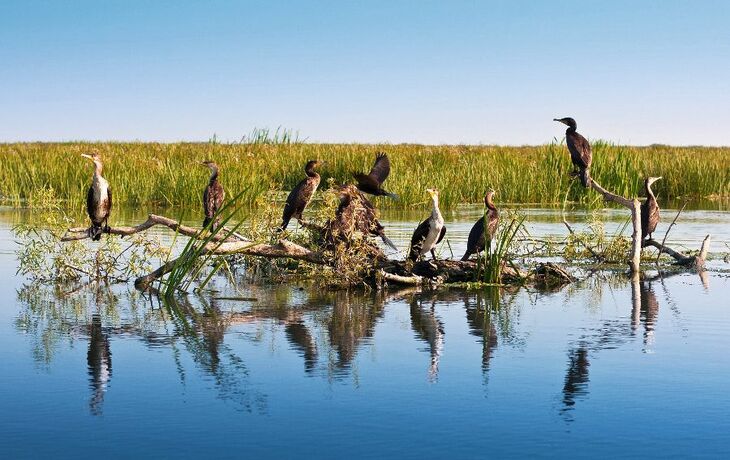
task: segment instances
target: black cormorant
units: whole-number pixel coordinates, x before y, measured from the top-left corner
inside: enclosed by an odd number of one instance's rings
[[[576,121],[573,118],[568,117],[554,120],[563,123],[568,126],[566,133],[566,141],[571,157],[572,162],[574,166],[578,171],[574,171],[574,175],[578,175],[583,186],[587,188],[591,186],[590,169],[592,158],[591,146],[588,141],[576,131],[577,127]]]
[[[103,164],[98,151],[91,154],[82,154],[82,156],[92,160],[95,166],[91,185],[87,194],[87,212],[91,220],[92,225],[89,230],[89,236],[95,241],[100,241],[103,230],[109,232],[108,219],[112,205],[112,195],[110,185],[102,175]]]
[[[499,213],[492,200],[495,192],[492,188],[485,194],[484,202],[486,206],[486,214],[487,224],[485,233],[485,216],[480,217],[473,226],[469,234],[466,252],[461,260],[466,262],[472,254],[478,254],[485,249],[486,245],[491,243],[497,228],[499,220]]]
[[[645,190],[647,197],[641,206],[641,219],[642,241],[648,237],[651,238],[651,235],[655,229],[660,219],[660,214],[658,205],[654,194],[651,189],[651,185],[663,177],[647,177],[645,180]]]
[[[382,184],[387,178],[390,172],[390,161],[385,153],[380,152],[376,155],[376,159],[371,170],[367,175],[363,173],[354,173],[353,175],[358,182],[357,187],[363,192],[378,196],[387,196],[394,199],[398,199],[397,195],[386,191],[382,188]]]
[[[335,219],[330,227],[343,237],[347,239],[351,238],[353,233],[356,231],[369,236],[378,236],[387,245],[397,251],[397,246],[385,235],[385,229],[378,219],[377,212],[373,204],[355,186],[348,184],[340,187],[338,191],[339,193],[340,203],[335,214]]]
[[[434,248],[443,238],[446,232],[446,228],[444,224],[444,220],[438,207],[439,193],[437,189],[426,189],[432,199],[433,205],[432,213],[430,217],[419,224],[413,234],[411,241],[411,245],[408,257],[409,260],[415,261],[421,256],[430,252],[434,260],[436,259]]]
[[[283,210],[282,223],[279,229],[281,231],[286,229],[292,216],[301,221],[302,213],[311,200],[320,183],[320,176],[314,169],[323,163],[318,160],[311,160],[306,165],[304,169],[307,177],[298,183],[288,196]]]
[[[203,223],[203,228],[207,227],[210,223],[210,231],[213,233],[218,226],[221,218],[215,216],[221,208],[225,197],[225,192],[223,187],[218,180],[219,172],[218,166],[213,161],[205,161],[202,164],[208,167],[211,173],[209,182],[203,193],[203,207],[205,217]],[[216,220],[211,225],[214,218]]]

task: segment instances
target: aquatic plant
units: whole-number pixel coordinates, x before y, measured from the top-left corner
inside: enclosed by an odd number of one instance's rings
[[[0,198],[7,203],[20,204],[30,199],[35,190],[50,186],[73,210],[82,211],[91,171],[78,155],[95,147],[105,159],[105,175],[113,186],[115,205],[199,207],[207,176],[205,170],[191,166],[205,159],[215,160],[221,169],[221,180],[228,191],[245,191],[240,200],[243,206],[255,207],[269,201],[283,200],[286,194],[303,176],[302,168],[308,159],[327,159],[328,165],[320,172],[324,181],[331,177],[338,183],[352,180],[352,172],[369,168],[377,151],[388,152],[393,171],[385,185],[400,197],[398,201],[376,198],[374,203],[380,208],[409,208],[423,202],[423,189],[433,186],[441,191],[440,206],[447,211],[461,203],[480,203],[485,182],[499,189],[503,202],[553,204],[561,203],[570,185],[570,160],[565,146],[557,143],[532,147],[425,145],[308,144],[300,142],[290,133],[256,131],[241,142],[222,144],[217,141],[205,143],[24,143],[0,144]],[[661,201],[681,197],[730,197],[730,148],[649,146],[628,148],[597,141],[593,143],[594,155],[592,177],[608,189],[622,196],[641,195],[642,177],[661,174],[664,178],[657,191]],[[570,201],[595,206],[604,206],[599,196],[573,187],[567,196]]]

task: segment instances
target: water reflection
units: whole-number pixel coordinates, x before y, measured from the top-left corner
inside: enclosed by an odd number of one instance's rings
[[[659,317],[660,304],[653,283],[660,283],[664,290],[665,300],[678,320],[680,312],[668,291],[664,280],[670,277],[684,273],[682,271],[668,273],[659,272],[653,276],[637,275],[630,280],[631,290],[631,314],[628,323],[618,320],[608,320],[601,322],[599,326],[587,329],[568,351],[568,363],[563,390],[561,413],[570,421],[569,413],[580,399],[587,398],[589,391],[589,373],[590,361],[598,352],[615,349],[633,339],[639,328],[643,328],[642,339],[642,353],[651,352],[654,344],[656,327]],[[709,288],[706,272],[698,272],[701,282],[705,289]]]
[[[111,389],[113,349],[119,340],[138,340],[150,349],[170,352],[183,392],[191,376],[191,365],[218,398],[243,411],[267,413],[267,395],[252,384],[254,376],[240,348],[265,343],[270,344],[272,354],[265,359],[276,360],[278,352],[291,350],[307,377],[326,377],[327,381],[357,376],[358,355],[377,340],[378,323],[398,317],[398,309],[394,307],[392,317],[386,316],[390,304],[407,306],[410,335],[418,340],[428,361],[424,366],[427,381],[437,384],[447,342],[446,334],[468,333],[481,352],[471,365],[480,367],[486,385],[499,353],[524,346],[530,334],[529,327],[520,324],[520,314],[527,304],[538,306],[541,301],[552,298],[575,305],[580,288],[572,287],[559,293],[510,292],[497,288],[477,290],[407,291],[386,293],[328,292],[292,288],[250,287],[254,300],[237,303],[213,296],[185,296],[165,301],[146,299],[135,291],[106,288],[69,290],[31,285],[18,292],[18,299],[24,307],[16,319],[16,328],[29,336],[34,358],[39,365],[49,366],[60,348],[77,339],[88,339],[87,362],[90,414],[102,415],[105,396]],[[630,293],[630,305],[622,307],[620,316],[592,322],[567,343],[567,360],[558,364],[564,371],[559,413],[567,420],[589,393],[591,364],[598,354],[635,342],[646,353],[653,347],[662,302],[679,318],[679,310],[669,295],[664,280],[672,274],[661,273],[628,281],[620,276],[610,279],[596,278],[588,282],[603,286],[597,295],[594,289],[588,296],[606,296],[614,287]],[[596,306],[588,304],[585,309],[595,315]],[[454,307],[464,310],[452,315]]]
[[[92,393],[89,405],[92,415],[101,415],[103,406],[104,397],[112,375],[112,356],[110,347],[109,336],[103,329],[100,315],[93,314],[91,323],[88,327],[89,343],[87,355],[87,362],[91,388]]]
[[[383,316],[383,299],[382,295],[377,294],[369,298],[347,291],[334,292],[331,313],[327,321],[327,328],[330,344],[336,353],[336,359],[332,364],[336,370],[336,374],[343,374],[349,369],[362,340],[372,338],[376,322]]]
[[[444,347],[444,326],[442,321],[436,314],[436,299],[432,297],[431,299],[427,300],[417,294],[411,297],[410,310],[411,325],[418,338],[428,345],[428,351],[430,355],[430,364],[428,368],[428,377],[429,381],[434,382],[438,380],[438,375],[440,358]],[[424,303],[428,304],[424,309]]]

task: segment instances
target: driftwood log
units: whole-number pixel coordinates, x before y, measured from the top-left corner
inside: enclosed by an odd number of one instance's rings
[[[479,265],[474,261],[439,260],[435,261],[421,261],[411,265],[404,261],[391,261],[372,243],[373,252],[372,257],[373,264],[369,271],[372,283],[379,287],[391,284],[420,286],[447,283],[471,282],[479,278]],[[306,224],[312,231],[319,231],[332,240],[325,239],[325,246],[313,250],[281,238],[275,243],[263,243],[251,241],[236,233],[225,229],[211,238],[202,249],[202,254],[230,255],[234,254],[272,259],[284,258],[322,265],[333,265],[333,261],[324,254],[328,244],[333,243],[331,228]],[[541,264],[531,273],[522,272],[505,264],[502,268],[502,284],[524,283],[528,279],[549,289],[575,280],[565,270],[554,264]],[[145,231],[156,226],[162,226],[190,238],[204,239],[208,236],[197,228],[185,226],[172,219],[151,213],[145,222],[135,226],[115,227],[105,227],[102,232],[113,235],[126,236]],[[631,200],[612,194],[593,181],[591,186],[601,193],[607,201],[613,201],[631,209],[634,227],[632,254],[630,265],[632,273],[638,273],[641,251],[640,207],[638,199]],[[709,250],[710,235],[703,242],[701,250],[697,256],[688,256],[672,249],[652,239],[643,241],[645,245],[655,247],[674,258],[677,264],[690,268],[703,269],[705,259]],[[135,279],[135,287],[146,291],[155,282],[173,270],[179,259],[167,262],[149,274]],[[72,241],[90,238],[89,228],[70,228],[60,241]],[[373,237],[374,231],[366,230]],[[344,232],[333,232],[340,235]]]

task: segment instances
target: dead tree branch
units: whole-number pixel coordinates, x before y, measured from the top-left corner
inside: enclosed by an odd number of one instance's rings
[[[166,217],[153,214],[149,214],[148,219],[144,222],[136,226],[130,227],[107,227],[101,231],[105,233],[122,236],[127,236],[144,231],[156,225],[164,226],[183,235],[193,238],[198,238],[200,234],[200,229],[183,225],[176,221]],[[61,239],[62,242],[87,239],[89,236],[89,228],[78,227],[69,229]],[[224,240],[249,241],[239,235],[225,231],[222,231],[211,238],[211,241],[219,242]]]

